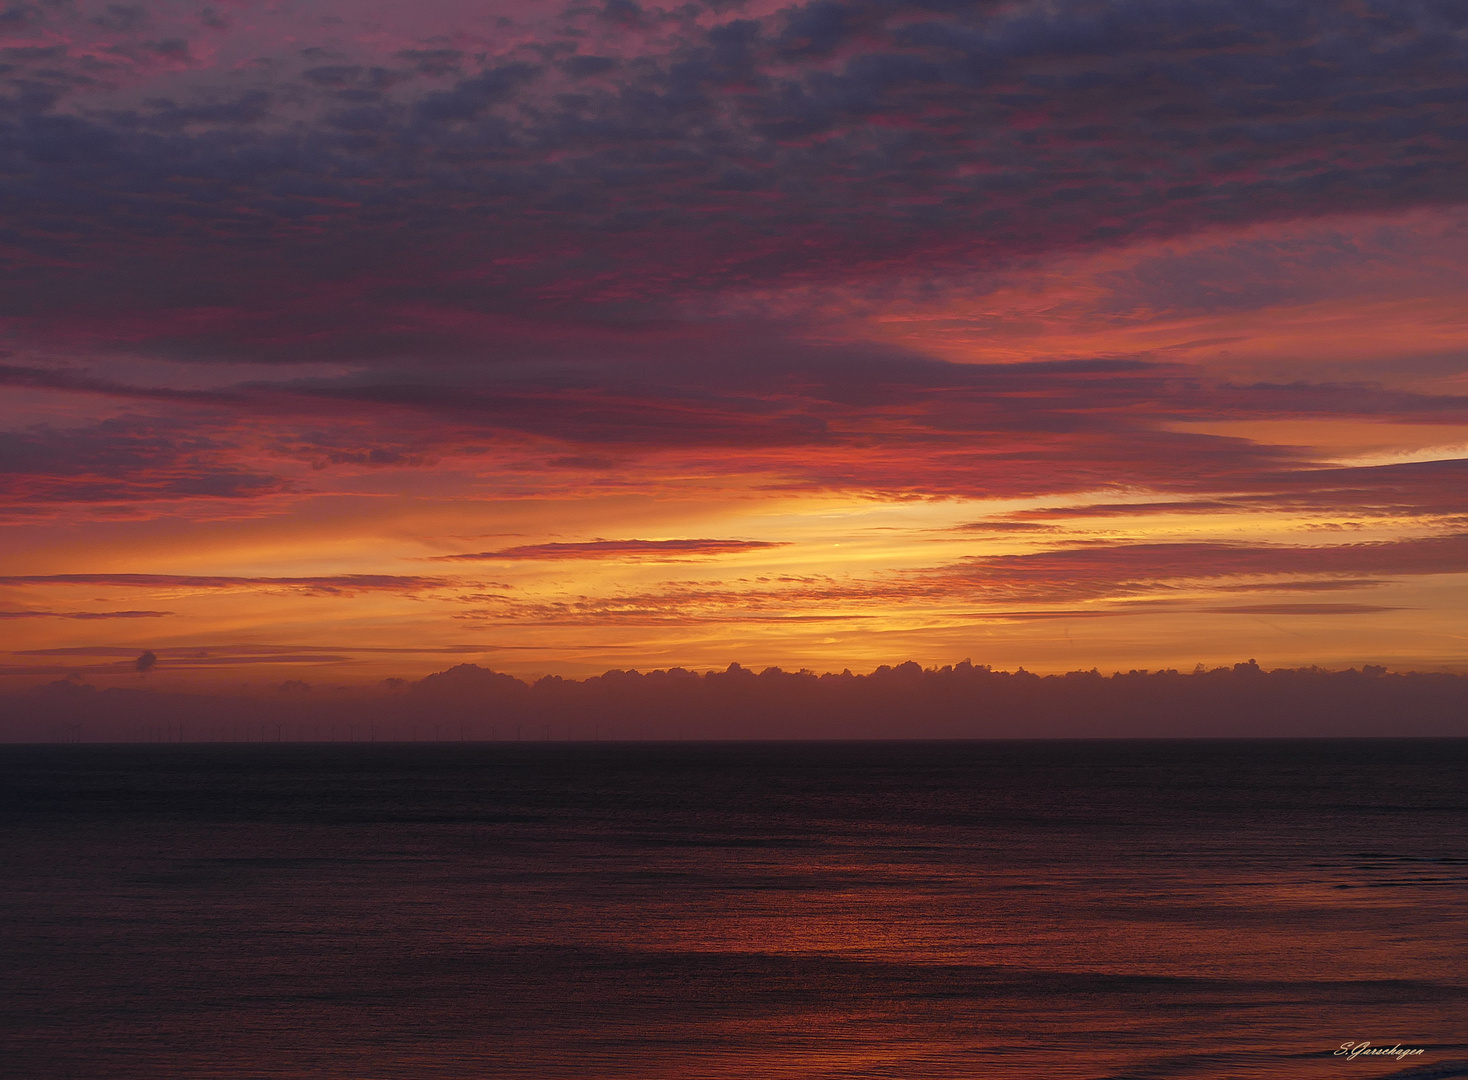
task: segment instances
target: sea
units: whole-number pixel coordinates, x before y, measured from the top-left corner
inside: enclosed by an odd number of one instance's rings
[[[1049,1080],[1468,1078],[1468,740],[761,743],[511,743],[0,746],[0,1076],[31,1078],[472,1078],[694,1080],[841,1078]]]

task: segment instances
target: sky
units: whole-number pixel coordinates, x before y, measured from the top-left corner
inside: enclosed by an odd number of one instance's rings
[[[1047,672],[1261,664],[1468,670],[1468,8],[1458,0],[738,3],[315,0],[112,3],[22,0],[0,11],[0,688],[81,677],[97,685],[235,689],[283,682],[360,686],[470,662],[527,677],[683,666],[835,670],[962,661]]]

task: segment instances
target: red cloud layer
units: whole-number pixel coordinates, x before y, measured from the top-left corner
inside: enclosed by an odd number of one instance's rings
[[[672,469],[768,477],[788,488],[1006,497],[1128,486],[1193,495],[1197,501],[1161,500],[1152,510],[1278,509],[1389,515],[1468,513],[1457,461],[1363,468],[1323,468],[1300,457],[1300,450],[1177,430],[1178,421],[1324,419],[1468,425],[1468,398],[1336,385],[1209,385],[1195,369],[1124,362],[975,366],[947,364],[900,355],[856,356],[791,347],[779,364],[732,373],[694,365],[646,367],[638,376],[615,367],[581,365],[499,372],[452,368],[427,377],[390,375],[249,386],[209,393],[194,409],[178,401],[166,417],[136,414],[66,431],[42,426],[1,436],[0,486],[14,502],[119,502],[274,496],[319,485],[300,467],[364,469],[418,468],[456,458],[467,470],[527,472],[524,454],[540,459],[527,469],[548,485],[561,476],[602,476],[622,485]],[[59,379],[57,388],[84,398],[102,393],[143,403],[157,390]],[[1147,508],[1105,504],[1029,515],[1040,519],[1145,512]]]

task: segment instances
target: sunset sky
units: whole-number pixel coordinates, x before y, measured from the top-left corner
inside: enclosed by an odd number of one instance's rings
[[[0,276],[1,689],[81,675],[96,686],[215,687],[368,683],[472,662],[521,675],[773,665],[822,671],[963,660],[1047,672],[1234,664],[1468,670],[1468,6],[1459,0],[770,3],[313,0],[114,3],[19,0],[0,10]]]

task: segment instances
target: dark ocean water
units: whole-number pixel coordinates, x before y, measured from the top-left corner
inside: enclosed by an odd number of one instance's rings
[[[873,744],[150,746],[0,747],[0,954],[0,1074],[25,1077],[678,1078],[1295,1078],[1468,1075],[1468,741]],[[1332,1056],[1344,1042],[1425,1049],[1402,1060]]]

